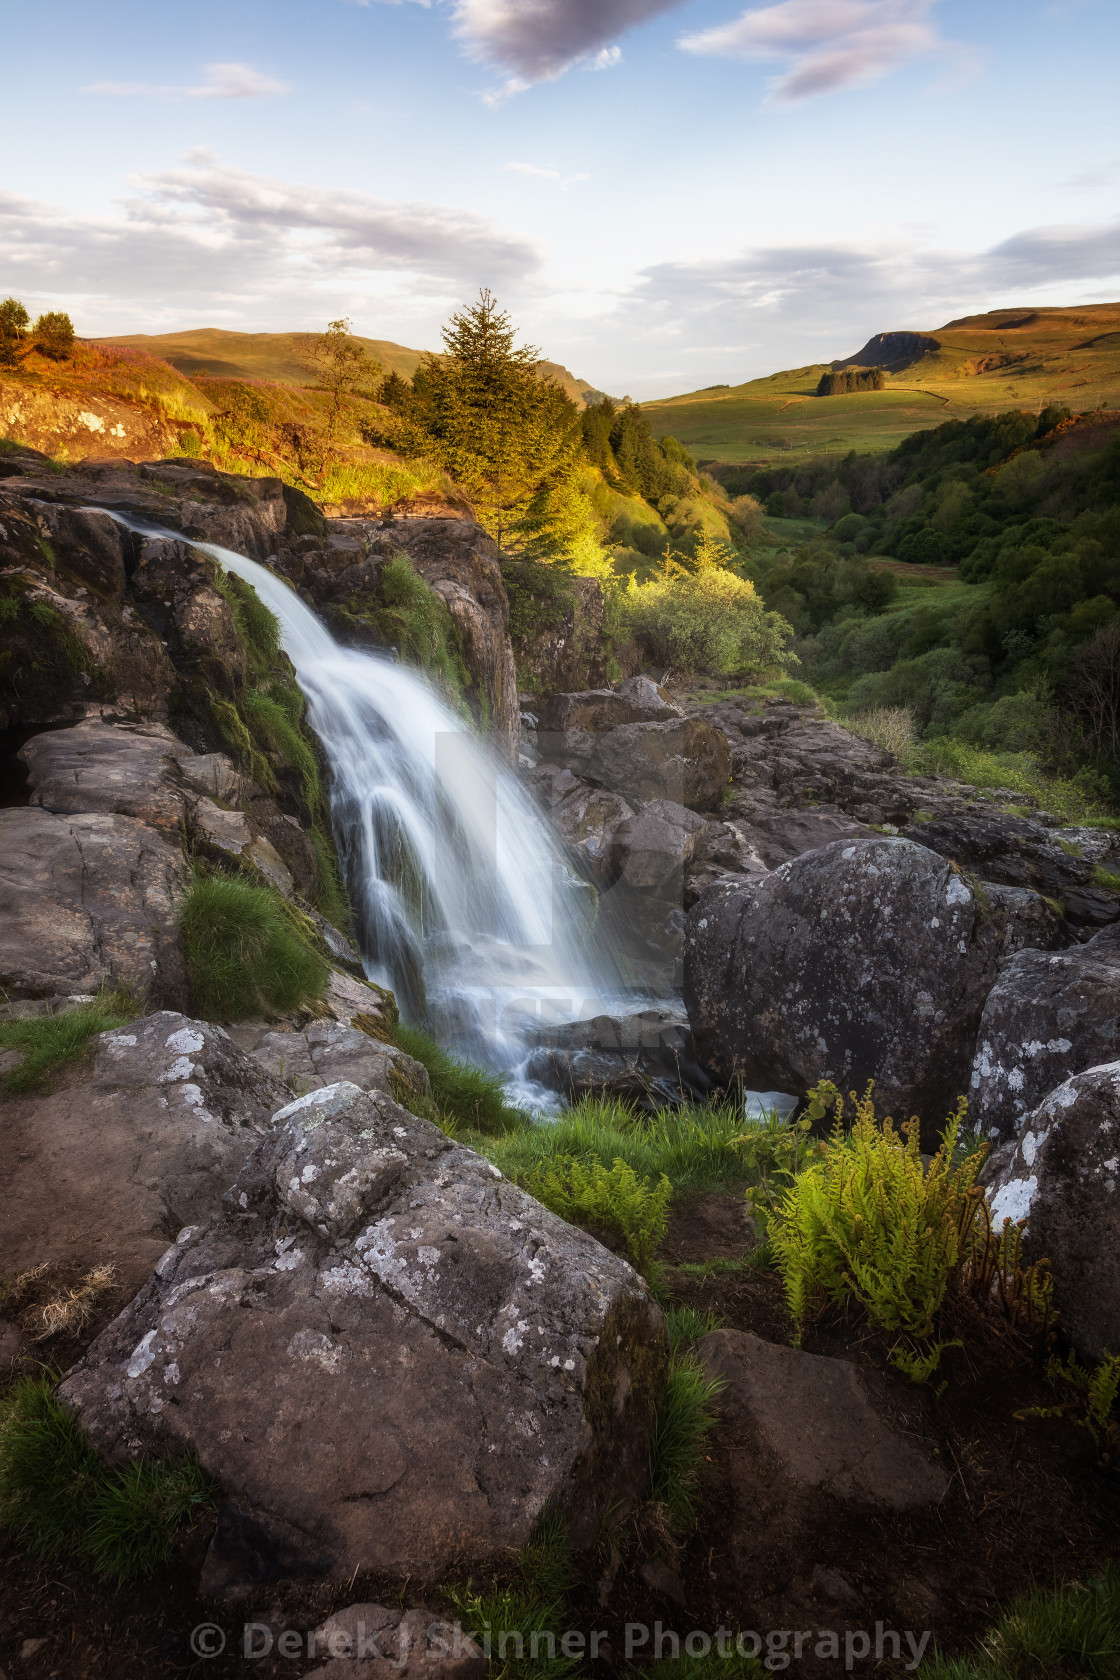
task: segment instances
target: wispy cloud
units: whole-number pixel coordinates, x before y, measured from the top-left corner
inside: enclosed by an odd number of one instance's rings
[[[737,20],[682,37],[677,44],[690,53],[785,63],[787,67],[773,82],[770,98],[777,102],[789,102],[874,81],[909,62],[947,47],[937,32],[930,15],[936,0],[780,0],[779,4],[747,10]]]
[[[590,179],[589,173],[579,172],[564,177],[559,170],[541,167],[528,163],[512,161],[502,166],[504,172],[556,182],[563,191],[575,184]]]
[[[205,80],[199,85],[185,86],[139,83],[103,82],[90,85],[84,91],[117,96],[142,96],[165,101],[196,99],[245,99],[277,96],[291,91],[290,84],[268,76],[248,64],[236,63],[214,63],[205,67]]]
[[[523,91],[534,82],[552,80],[579,63],[595,69],[610,68],[622,57],[616,42],[620,35],[682,4],[684,0],[455,0],[454,31],[473,59],[512,72],[500,95]]]

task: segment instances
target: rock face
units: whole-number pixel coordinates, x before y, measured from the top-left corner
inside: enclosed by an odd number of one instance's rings
[[[1027,949],[1019,952],[1003,966],[983,1009],[971,1079],[970,1119],[991,1137],[1014,1137],[1027,1116],[1049,1092],[1073,1071],[1114,1060],[1120,1053],[1120,936],[1109,928],[1084,945],[1058,953]]]
[[[1,1245],[6,1269],[17,1270],[45,1259],[78,1258],[86,1265],[112,1260],[126,1288],[138,1288],[176,1230],[208,1220],[277,1109],[290,1100],[290,1090],[238,1048],[221,1028],[171,1012],[160,1012],[99,1037],[91,1069],[49,1095],[6,1100],[0,1120],[4,1184]]]
[[[0,922],[4,930],[0,953],[0,985],[11,999],[91,994],[103,987],[127,987],[136,995],[171,1004],[184,1001],[185,975],[175,933],[175,915],[189,883],[183,852],[137,818],[96,813],[65,816],[32,807],[0,810]]]
[[[249,1053],[254,1061],[301,1095],[345,1080],[365,1091],[375,1090],[393,1096],[392,1079],[413,1095],[430,1096],[430,1081],[426,1068],[394,1045],[379,1040],[362,1031],[334,1020],[316,1021],[302,1031],[268,1032]]]
[[[803,1092],[821,1078],[833,1078],[845,1091],[875,1078],[879,1107],[900,1116],[918,1111],[927,1127],[936,1128],[967,1086],[977,1026],[1001,958],[1020,943],[1017,917],[993,902],[982,904],[965,878],[938,856],[905,839],[876,839],[832,844],[781,866],[754,884],[710,892],[689,914],[685,950],[685,997],[701,1061],[721,1081],[740,1077],[748,1088]]]
[[[531,1054],[526,1070],[529,1077],[575,1101],[586,1095],[614,1095],[651,1111],[680,1100],[708,1083],[696,1061],[688,1019],[682,1009],[663,1006],[620,1017],[603,1015],[584,1021],[559,1024],[542,1036],[540,1047]]]
[[[701,718],[672,718],[661,721],[633,722],[597,732],[577,728],[554,734],[541,730],[537,740],[545,757],[634,802],[666,797],[697,810],[711,809],[721,798],[730,778],[730,760],[726,741],[721,733]]]
[[[1057,837],[1032,820],[999,812],[951,814],[906,830],[911,837],[981,875],[987,881],[1027,888],[1062,901],[1068,918],[1079,923],[1101,926],[1120,919],[1120,905],[1113,895],[1091,886],[1094,860],[1084,853],[1080,841]]]
[[[617,688],[554,694],[541,711],[539,728],[547,733],[563,733],[575,730],[597,733],[631,723],[667,721],[684,717],[683,710],[647,676],[630,679]]]
[[[1074,1075],[1051,1091],[1022,1123],[1017,1138],[988,1163],[989,1201],[997,1229],[1002,1219],[1028,1220],[1024,1248],[1029,1259],[1047,1257],[1051,1262],[1063,1329],[1081,1353],[1095,1359],[1120,1348],[1120,1062],[1114,1061]]]
[[[227,1195],[223,1213],[201,1232],[183,1234],[146,1286],[69,1375],[60,1391],[100,1449],[117,1459],[151,1448],[192,1445],[224,1489],[223,1511],[202,1582],[204,1592],[230,1591],[261,1575],[368,1569],[424,1581],[439,1580],[453,1560],[470,1567],[524,1544],[545,1505],[564,1504],[576,1544],[588,1542],[606,1510],[626,1509],[644,1485],[649,1427],[667,1348],[660,1312],[631,1268],[509,1184],[490,1164],[387,1099],[344,1082],[307,1096],[281,1112]]]
[[[310,1673],[306,1680],[311,1680],[387,1680],[485,1680],[490,1663],[477,1644],[452,1623],[435,1619],[423,1611],[371,1603],[358,1603],[336,1612],[315,1631],[315,1654],[325,1654],[335,1660],[349,1660],[345,1670],[336,1669],[332,1660]]]
[[[531,691],[547,695],[596,687],[607,681],[607,653],[603,630],[605,603],[602,587],[597,579],[573,577],[566,580],[567,602],[559,616],[547,626],[538,629],[529,637],[517,640],[515,650],[519,667],[524,669]]]

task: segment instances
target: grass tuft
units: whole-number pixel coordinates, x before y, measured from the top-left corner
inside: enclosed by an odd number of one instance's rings
[[[1120,1672],[1120,1573],[1110,1564],[1100,1578],[1085,1585],[1064,1585],[1050,1592],[1032,1591],[1009,1608],[983,1642],[982,1650],[974,1657],[949,1658],[937,1653],[921,1667],[922,1680],[1116,1680]]]
[[[708,1377],[696,1359],[688,1352],[677,1352],[671,1359],[652,1438],[650,1453],[650,1487],[652,1499],[664,1507],[671,1531],[682,1535],[692,1531],[697,1523],[701,1476],[706,1457],[707,1440],[717,1420],[715,1402],[723,1386],[721,1380]],[[674,1334],[670,1313],[670,1338]]]
[[[41,1089],[66,1065],[84,1053],[94,1036],[121,1027],[140,1012],[125,991],[102,992],[90,1001],[58,1013],[18,1019],[0,1023],[0,1043],[4,1048],[22,1052],[22,1062],[3,1077],[2,1087],[6,1094],[15,1095]]]
[[[113,1472],[93,1450],[75,1420],[56,1397],[51,1376],[19,1379],[0,1405],[0,1519],[35,1556],[46,1559],[68,1552],[90,1565],[98,1575],[120,1584],[152,1573],[170,1560],[178,1532],[200,1515],[214,1509],[217,1489],[194,1458],[136,1461]]]
[[[290,1011],[323,994],[328,970],[321,957],[301,938],[278,896],[269,890],[237,879],[197,877],[180,912],[178,927],[188,971],[192,1011],[204,1019],[235,1020]]]
[[[509,1104],[501,1075],[461,1062],[443,1049],[431,1035],[422,1029],[398,1023],[392,1031],[398,1046],[427,1069],[432,1086],[433,1118],[439,1123],[449,1122],[454,1132],[465,1129],[489,1136],[512,1132],[527,1125],[527,1117],[523,1111]],[[413,1098],[408,1106],[416,1106]]]

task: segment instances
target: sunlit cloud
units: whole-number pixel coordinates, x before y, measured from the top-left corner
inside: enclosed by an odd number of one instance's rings
[[[205,80],[197,86],[183,86],[140,83],[102,82],[90,85],[83,91],[118,96],[142,96],[165,101],[196,99],[213,100],[236,100],[277,96],[291,91],[291,84],[267,76],[250,65],[239,63],[214,63],[205,67]]]

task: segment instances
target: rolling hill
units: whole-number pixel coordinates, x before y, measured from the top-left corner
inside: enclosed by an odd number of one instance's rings
[[[1075,411],[1120,405],[1120,302],[1074,308],[1001,309],[955,320],[936,330],[879,333],[850,358],[788,370],[733,386],[717,386],[643,405],[657,436],[672,433],[703,460],[718,462],[763,462],[857,450],[879,452],[894,448],[906,434],[973,414],[1063,404]],[[885,372],[884,390],[818,398],[815,393],[821,373],[848,366],[881,366]]]
[[[214,328],[201,328],[166,334],[129,334],[98,340],[102,343],[140,348],[165,361],[189,379],[205,375],[222,378],[256,379],[294,386],[314,384],[315,375],[307,369],[300,357],[300,343],[306,333],[243,333]],[[411,380],[423,352],[390,341],[354,336],[386,370]],[[540,370],[554,378],[580,408],[603,395],[557,363],[542,360]]]

